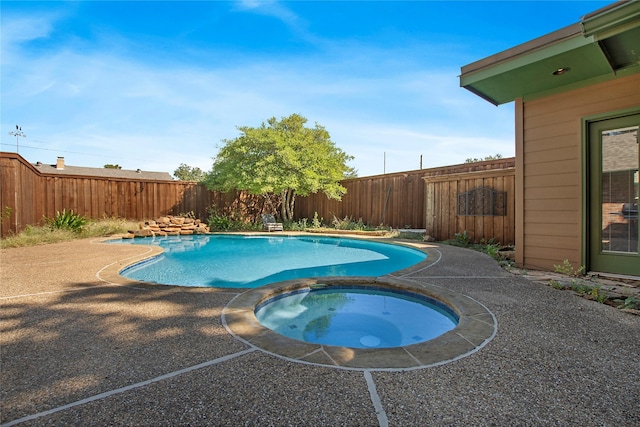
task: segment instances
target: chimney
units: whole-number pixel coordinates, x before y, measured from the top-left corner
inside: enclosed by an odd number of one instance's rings
[[[56,169],[59,170],[64,170],[64,157],[58,157],[57,160],[56,165]]]

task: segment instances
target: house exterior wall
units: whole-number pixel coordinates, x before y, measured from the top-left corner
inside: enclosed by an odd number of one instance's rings
[[[516,187],[519,199],[516,205],[516,214],[523,226],[516,236],[517,263],[528,268],[552,269],[566,258],[575,266],[584,265],[586,257],[583,248],[584,217],[583,212],[585,189],[583,141],[583,118],[599,114],[605,114],[640,105],[640,72],[629,76],[534,100],[516,101],[516,150],[517,166],[522,168],[516,176]]]

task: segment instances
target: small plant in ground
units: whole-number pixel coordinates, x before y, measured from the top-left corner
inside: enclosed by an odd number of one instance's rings
[[[555,280],[550,280],[549,282],[549,286],[555,289],[563,290],[564,289],[564,285],[561,283]]]
[[[571,289],[573,290],[577,293],[582,296],[584,296],[590,293],[590,287],[586,286],[580,282],[573,280],[571,285]]]
[[[499,253],[500,248],[501,246],[499,244],[495,243],[489,243],[484,246],[483,251],[489,255],[493,258],[499,261],[501,259]]]
[[[321,217],[319,220],[318,213],[316,212],[314,212],[314,216],[312,220],[312,227],[315,229],[321,228],[322,226],[323,219]]]
[[[339,219],[334,215],[332,222],[336,230],[355,230],[362,231],[367,229],[366,225],[363,222],[361,218],[358,221],[354,221],[351,217],[347,216],[343,219]]]
[[[592,286],[590,293],[590,297],[594,300],[600,303],[605,303],[608,297],[607,297],[606,293],[602,291],[600,286],[594,286],[593,288]]]
[[[564,259],[562,264],[558,265],[554,265],[555,272],[566,275],[574,277],[584,275],[585,266],[581,266],[576,271],[574,268],[568,260],[569,259]]]
[[[515,262],[509,259],[499,260],[499,265],[505,269],[507,271],[511,271],[515,266]]]
[[[619,305],[615,306],[620,309],[629,309],[640,310],[640,298],[634,297],[628,297],[624,299],[616,299],[613,301]]]
[[[178,217],[194,219],[194,220],[196,219],[196,215],[195,215],[194,211],[190,211],[186,213],[181,213],[177,215]]]
[[[302,218],[302,219],[298,221],[294,221],[289,224],[288,224],[287,228],[293,231],[303,231],[307,229],[308,228],[307,219],[308,218]]]
[[[79,233],[85,225],[87,223],[87,219],[83,216],[74,213],[73,210],[67,211],[64,208],[62,212],[57,211],[55,216],[53,218],[49,218],[45,217],[45,223],[52,229],[60,229],[67,230]]]

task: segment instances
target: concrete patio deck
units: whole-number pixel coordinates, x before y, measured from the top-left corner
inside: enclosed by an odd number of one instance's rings
[[[60,244],[0,250],[0,421],[1,425],[149,425],[284,426],[348,425],[352,426],[531,425],[640,426],[640,317],[505,272],[488,256],[466,249],[428,243],[429,261],[423,266],[394,274],[393,280],[438,287],[473,299],[493,313],[498,328],[482,348],[452,362],[410,369],[348,368],[301,362],[266,351],[230,333],[223,322],[224,307],[247,290],[176,287],[133,283],[111,273],[154,250],[139,245],[106,245],[96,241],[80,240]]]

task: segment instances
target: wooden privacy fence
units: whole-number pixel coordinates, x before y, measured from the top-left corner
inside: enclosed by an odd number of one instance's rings
[[[364,223],[374,227],[382,224],[403,227],[423,228],[424,220],[424,183],[421,178],[425,171],[413,171],[404,173],[398,173],[346,180],[341,183],[347,190],[341,201],[335,200],[330,200],[322,193],[312,194],[306,197],[296,197],[295,214],[296,219],[305,218],[313,218],[315,213],[327,223],[331,223],[334,216],[340,219],[350,217],[355,220],[362,219]]]
[[[341,201],[329,200],[322,194],[314,194],[296,199],[295,215],[297,219],[314,217],[315,213],[326,222],[330,222],[334,216],[340,219],[348,216],[355,220],[362,219],[364,223],[373,226],[382,224],[396,228],[409,228],[426,229],[428,234],[439,240],[451,239],[456,232],[466,232],[475,240],[494,238],[504,244],[513,243],[515,238],[515,189],[514,158],[495,160],[352,179],[341,182],[348,189]],[[508,207],[503,215],[496,211],[491,215],[468,211],[458,212],[457,202],[459,194],[475,188],[484,188],[499,192],[505,192],[504,201]],[[481,195],[470,192],[468,196],[479,202]],[[493,197],[488,192],[487,198]]]
[[[90,176],[64,176],[42,173],[18,154],[2,152],[0,156],[0,207],[3,213],[1,228],[1,236],[21,231],[28,225],[41,224],[45,216],[51,218],[64,209],[94,219],[114,217],[138,220],[151,219],[164,215],[193,212],[198,218],[207,219],[207,208],[214,204],[223,210],[243,199],[239,193],[215,193],[193,182],[120,179]]]
[[[371,226],[384,225],[396,228],[411,228],[426,229],[428,234],[439,240],[451,239],[456,232],[467,231],[473,240],[494,238],[504,244],[514,242],[515,213],[514,158],[504,159],[345,180],[342,184],[348,189],[341,201],[329,200],[321,193],[296,198],[295,219],[313,218],[315,213],[328,224],[334,217],[359,219]],[[225,193],[213,192],[194,182],[149,180],[51,174],[43,173],[17,154],[2,152],[0,156],[0,207],[2,211],[1,236],[21,231],[28,225],[41,224],[44,216],[51,218],[64,209],[94,219],[114,217],[138,220],[153,219],[163,215],[193,212],[197,218],[206,220],[209,215],[208,208],[214,205],[222,214],[235,210],[251,220],[258,218],[262,207],[261,199],[241,192]]]
[[[467,233],[471,241],[478,243],[483,239],[487,240],[492,239],[504,245],[515,244],[515,167],[504,169],[451,174],[445,176],[425,177],[425,228],[428,234],[438,240],[454,239],[456,233]]]

